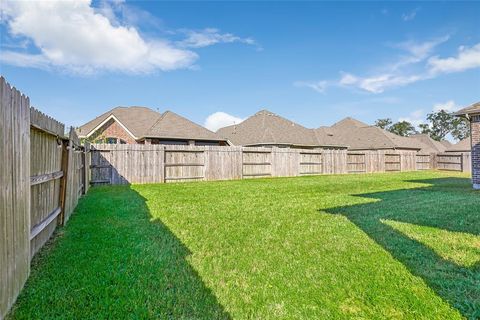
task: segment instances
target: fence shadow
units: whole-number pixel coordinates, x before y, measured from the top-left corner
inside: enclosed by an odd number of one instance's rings
[[[67,319],[80,319],[92,318],[104,319],[143,318],[168,319],[230,319],[229,315],[217,300],[214,294],[204,283],[201,278],[188,262],[189,250],[159,219],[153,220],[144,198],[129,186],[96,187],[91,189],[87,197],[82,198],[67,227],[62,228],[33,262],[32,274],[11,315],[12,319],[30,318],[35,319],[55,318],[59,315]]]
[[[429,287],[466,317],[472,319],[480,319],[480,243],[478,239],[480,232],[480,194],[472,190],[470,180],[461,178],[442,178],[438,179],[407,181],[426,185],[417,188],[365,194],[359,194],[354,196],[373,199],[370,203],[333,208],[326,212],[340,214],[346,217],[405,266],[413,275],[421,277]]]

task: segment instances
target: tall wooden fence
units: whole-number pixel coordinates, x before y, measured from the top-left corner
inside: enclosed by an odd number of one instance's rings
[[[0,320],[4,317],[16,299],[29,275],[31,258],[44,245],[59,224],[64,224],[73,211],[80,195],[86,192],[88,185],[88,173],[89,159],[86,155],[85,148],[81,146],[73,130],[70,131],[70,137],[65,137],[63,124],[31,107],[28,97],[9,85],[4,78],[0,76],[0,239]]]
[[[464,152],[462,153],[445,153],[436,155],[436,168],[439,170],[453,171],[466,172],[471,172],[471,161],[472,161],[470,152]]]
[[[415,151],[376,151],[354,152],[343,150],[321,150],[278,148],[256,148],[201,146],[128,145],[96,144],[91,146],[91,184],[100,184],[156,183],[201,180],[224,180],[266,177],[281,177],[326,174],[366,173],[396,171],[412,171],[417,170],[417,161]]]

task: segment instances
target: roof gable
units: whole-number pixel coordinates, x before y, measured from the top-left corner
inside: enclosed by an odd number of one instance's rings
[[[146,107],[138,107],[117,107],[102,114],[94,119],[79,127],[77,131],[80,137],[87,137],[97,130],[107,121],[112,118],[119,123],[136,139],[143,137],[155,122],[160,118],[161,114]]]
[[[217,132],[220,136],[229,140],[236,145],[281,144],[303,146],[317,146],[319,145],[313,130],[306,128],[299,124],[284,118],[267,110],[261,110],[240,123],[219,129]]]

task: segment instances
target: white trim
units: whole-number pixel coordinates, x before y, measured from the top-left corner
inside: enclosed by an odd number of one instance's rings
[[[136,140],[138,140],[138,138],[133,135],[133,133],[124,125],[112,114],[108,117],[97,126],[88,133],[85,137],[87,138],[89,137],[96,131],[109,121],[109,120],[114,119],[128,134]]]

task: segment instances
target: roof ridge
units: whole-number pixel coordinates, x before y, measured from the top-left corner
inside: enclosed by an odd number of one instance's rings
[[[149,130],[146,130],[146,134],[148,134],[152,128],[156,126],[157,124],[158,123],[164,118],[165,114],[166,114],[170,111],[168,110],[164,111],[166,112],[160,113],[160,114],[159,118],[154,122],[152,126],[149,126],[151,127],[147,129]]]

